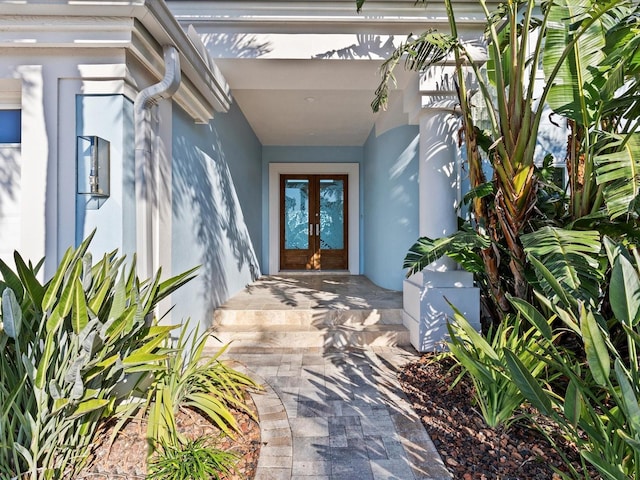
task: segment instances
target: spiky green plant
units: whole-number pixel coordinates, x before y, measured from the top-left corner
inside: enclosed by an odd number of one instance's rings
[[[546,332],[552,330],[547,321],[541,316],[536,316],[535,320],[539,327],[531,326],[520,314],[506,322],[502,322],[489,332],[487,339],[480,335],[461,313],[454,308],[454,319],[447,324],[450,338],[447,344],[451,356],[462,369],[461,375],[469,375],[474,385],[474,398],[487,425],[492,428],[507,428],[516,419],[515,411],[525,402],[525,398],[513,381],[507,368],[506,351],[513,352],[526,367],[533,377],[545,382],[553,381],[555,375],[548,375],[544,353],[539,341],[543,338],[542,329]]]
[[[151,480],[207,480],[212,479],[219,480],[223,474],[233,473],[238,456],[231,452],[224,451],[214,447],[211,441],[204,436],[193,440],[186,440],[176,445],[163,443],[154,457],[150,460],[147,478]]]
[[[248,376],[224,364],[220,359],[228,347],[224,346],[209,358],[202,358],[209,332],[199,335],[197,329],[190,333],[183,329],[175,347],[163,360],[165,367],[149,391],[147,402],[148,424],[147,437],[153,450],[157,444],[177,446],[185,441],[177,429],[175,418],[178,408],[191,408],[200,412],[225,434],[232,435],[238,428],[231,410],[235,409],[253,415],[244,398],[247,389],[260,389],[259,385]]]
[[[159,273],[152,279],[142,282],[135,276],[135,263],[127,270],[115,251],[93,264],[88,250],[92,235],[77,248],[66,252],[53,278],[42,284],[37,277],[43,262],[34,265],[25,262],[19,254],[15,254],[16,272],[0,261],[2,303],[0,337],[0,471],[2,476],[35,479],[72,478],[85,460],[94,435],[102,419],[114,414],[121,408],[132,408],[123,401],[130,398],[136,387],[134,379],[161,372],[167,353],[163,347],[172,327],[154,325],[152,311],[158,302],[192,277],[193,270],[161,282]]]

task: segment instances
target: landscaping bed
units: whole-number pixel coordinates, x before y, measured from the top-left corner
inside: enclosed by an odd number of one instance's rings
[[[146,421],[135,420],[128,423],[118,436],[109,451],[107,441],[111,433],[111,429],[102,430],[92,452],[91,461],[77,480],[120,480],[124,479],[135,480],[145,478],[147,469],[146,461],[147,443],[145,435],[146,431]],[[257,422],[247,414],[236,410],[232,411],[241,431],[233,438],[224,435],[205,418],[196,411],[181,408],[176,416],[178,430],[190,439],[205,436],[220,440],[215,444],[218,448],[236,453],[239,457],[236,474],[228,477],[222,477],[226,480],[245,480],[254,478],[260,450],[260,428]],[[253,413],[257,412],[255,406],[247,394],[247,401]]]
[[[412,403],[414,409],[419,416],[447,467],[456,479],[471,480],[511,480],[560,479],[552,467],[564,470],[561,457],[554,447],[538,432],[517,422],[505,431],[488,429],[479,412],[473,405],[472,385],[464,379],[451,389],[458,372],[449,372],[453,362],[447,359],[434,361],[432,354],[426,354],[418,361],[407,365],[399,375],[402,387]],[[579,461],[576,449],[560,440],[565,454],[577,465]],[[554,426],[547,422],[546,429],[554,434]],[[598,478],[595,473],[591,478]]]

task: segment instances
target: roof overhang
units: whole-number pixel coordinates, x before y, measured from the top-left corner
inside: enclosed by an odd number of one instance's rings
[[[162,78],[164,73],[162,45],[174,45],[179,51],[183,81],[174,99],[197,122],[207,123],[213,116],[214,111],[227,112],[232,101],[229,87],[224,77],[206,51],[199,38],[184,31],[162,0],[116,1],[107,2],[96,0],[75,1],[71,0],[0,0],[0,48],[67,49],[123,49],[133,56],[158,80]],[[147,85],[138,85],[139,90]]]

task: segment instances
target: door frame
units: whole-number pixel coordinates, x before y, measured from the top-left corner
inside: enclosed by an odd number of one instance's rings
[[[360,224],[359,189],[359,163],[269,163],[268,222],[267,226],[269,243],[268,274],[274,274],[279,273],[280,257],[280,217],[279,213],[280,203],[280,174],[342,174],[348,176],[348,268],[349,274],[356,275],[360,273],[360,242],[359,238]]]

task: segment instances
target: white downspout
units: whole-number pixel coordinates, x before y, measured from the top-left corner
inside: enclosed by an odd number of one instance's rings
[[[152,139],[151,108],[161,99],[171,98],[179,88],[181,80],[181,71],[178,51],[175,46],[165,45],[163,49],[165,68],[165,75],[161,81],[140,91],[134,100],[135,156],[136,226],[137,271],[141,279],[146,279],[152,276],[157,268],[156,259],[158,248],[158,235],[156,231],[158,223],[158,175],[157,166],[152,155]]]

